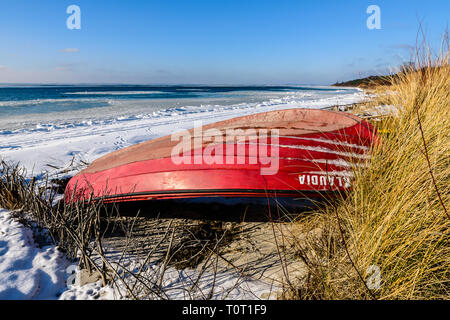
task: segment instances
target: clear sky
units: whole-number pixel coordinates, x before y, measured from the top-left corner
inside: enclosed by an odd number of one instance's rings
[[[0,83],[108,83],[165,84],[184,83],[209,84],[328,84],[361,76],[383,73],[409,59],[411,47],[415,44],[419,20],[421,20],[429,41],[437,48],[448,23],[450,12],[450,0],[341,0],[272,0],[221,0],[149,0],[145,1],[93,0],[0,0]],[[81,10],[81,29],[69,30],[66,25],[68,5],[77,4]],[[378,5],[381,10],[381,29],[368,30],[366,21],[369,16],[366,12],[368,5]]]

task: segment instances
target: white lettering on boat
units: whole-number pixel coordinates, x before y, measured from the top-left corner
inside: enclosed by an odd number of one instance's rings
[[[318,187],[331,187],[335,186],[337,187],[346,188],[350,187],[351,183],[351,177],[348,175],[330,175],[316,174],[312,174],[306,173],[308,174],[300,174],[298,177],[299,183],[302,185],[306,185]]]

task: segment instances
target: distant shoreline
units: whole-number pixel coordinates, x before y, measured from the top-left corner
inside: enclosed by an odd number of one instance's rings
[[[331,85],[331,86],[338,87],[352,87],[363,88],[367,89],[368,88],[372,88],[379,85],[387,85],[391,83],[390,79],[391,75],[386,75],[388,76],[371,76],[363,78],[342,82],[338,82],[336,83]]]

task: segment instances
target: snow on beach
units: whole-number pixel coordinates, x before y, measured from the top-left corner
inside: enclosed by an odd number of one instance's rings
[[[339,90],[339,94],[311,99],[308,95],[288,94],[284,97],[261,103],[245,103],[222,105],[181,106],[157,110],[147,113],[112,116],[98,114],[80,121],[76,120],[39,122],[33,126],[25,126],[17,128],[0,128],[0,158],[14,163],[18,162],[27,169],[28,175],[35,176],[45,172],[55,173],[68,166],[73,159],[82,160],[88,163],[110,152],[138,143],[193,127],[196,120],[206,124],[239,116],[268,111],[295,108],[322,108],[359,102],[365,98],[363,91],[352,91]],[[119,299],[121,294],[109,287],[102,288],[99,282],[83,285],[67,285],[66,281],[70,275],[66,269],[72,264],[53,246],[40,247],[34,242],[32,230],[17,222],[8,211],[0,209],[0,299]],[[217,299],[253,299],[268,298],[273,289],[272,284],[253,279],[240,279],[239,274],[227,272],[216,275],[216,284],[220,289],[212,298]],[[175,299],[189,298],[181,288],[184,282],[196,275],[194,270],[168,270],[164,283],[166,288],[171,288],[168,298]],[[211,276],[206,275],[199,284],[206,293],[211,283]],[[126,106],[127,100],[115,101]],[[71,175],[76,173],[72,171],[64,173]]]
[[[126,293],[124,287],[120,290],[110,286],[102,287],[101,281],[97,281],[80,285],[79,280],[79,271],[74,263],[67,260],[61,252],[51,244],[40,248],[33,238],[33,231],[16,220],[11,213],[6,210],[0,209],[0,300],[47,300],[51,299],[72,300],[121,299]],[[242,278],[236,272],[219,272],[215,274],[204,273],[197,285],[199,289],[196,297],[189,295],[185,289],[190,287],[198,277],[198,271],[186,269],[181,271],[171,268],[165,272],[163,284],[164,298],[172,299],[205,298],[201,295],[209,294],[214,285],[213,299],[259,299],[269,297],[275,288],[272,284],[265,282],[248,278]]]
[[[48,245],[40,248],[34,239],[32,230],[19,222],[6,210],[0,209],[0,300],[48,300],[52,299],[71,300],[121,299],[126,295],[126,291],[123,287],[119,289],[110,286],[102,287],[100,280],[80,285],[79,272],[75,264],[67,260],[61,252],[54,245]],[[198,290],[195,296],[189,295],[186,289],[191,287],[198,277],[198,271],[186,269],[181,271],[170,267],[164,275],[163,285],[164,299],[202,299],[213,290],[212,299],[253,299],[270,298],[272,293],[276,288],[273,284],[249,278],[242,278],[237,272],[220,272],[216,274],[204,273],[197,285]],[[156,266],[152,266],[156,271]]]
[[[32,230],[24,226],[13,218],[8,211],[0,209],[0,300],[9,299],[57,299],[65,289],[65,282],[68,276],[66,272],[69,263],[59,251],[53,246],[38,247],[33,238],[33,234]]]
[[[196,284],[196,281],[199,276],[198,271],[188,269],[182,270],[178,270],[171,268],[166,271],[162,284],[161,297],[155,297],[156,299],[179,300],[200,300],[208,298],[214,300],[248,300],[271,299],[276,297],[275,291],[280,288],[274,286],[269,283],[249,278],[241,278],[237,272],[230,272],[204,273]],[[106,300],[113,300],[128,299],[126,290],[123,285],[118,284],[119,288],[110,286],[102,287],[100,280],[99,282],[87,283],[82,286],[74,285],[69,286],[62,294],[59,299],[64,300],[93,300],[97,299]],[[193,285],[196,290],[189,292]]]

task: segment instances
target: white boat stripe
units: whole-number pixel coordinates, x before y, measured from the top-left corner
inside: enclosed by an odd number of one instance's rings
[[[250,142],[247,144],[255,145],[261,145],[282,148],[297,149],[317,152],[333,154],[343,156],[361,159],[369,159],[370,157],[369,155],[363,154],[357,154],[349,152],[336,151],[334,150],[322,147],[303,146],[299,145],[286,145],[274,144],[254,143]],[[239,144],[245,144],[247,143],[236,143]]]
[[[341,141],[331,140],[327,139],[311,138],[302,137],[288,136],[278,136],[281,138],[285,138],[296,139],[312,141],[327,143],[332,144],[345,146],[353,148],[357,148],[359,149],[366,150],[370,149],[368,147],[355,144],[353,144]]]

